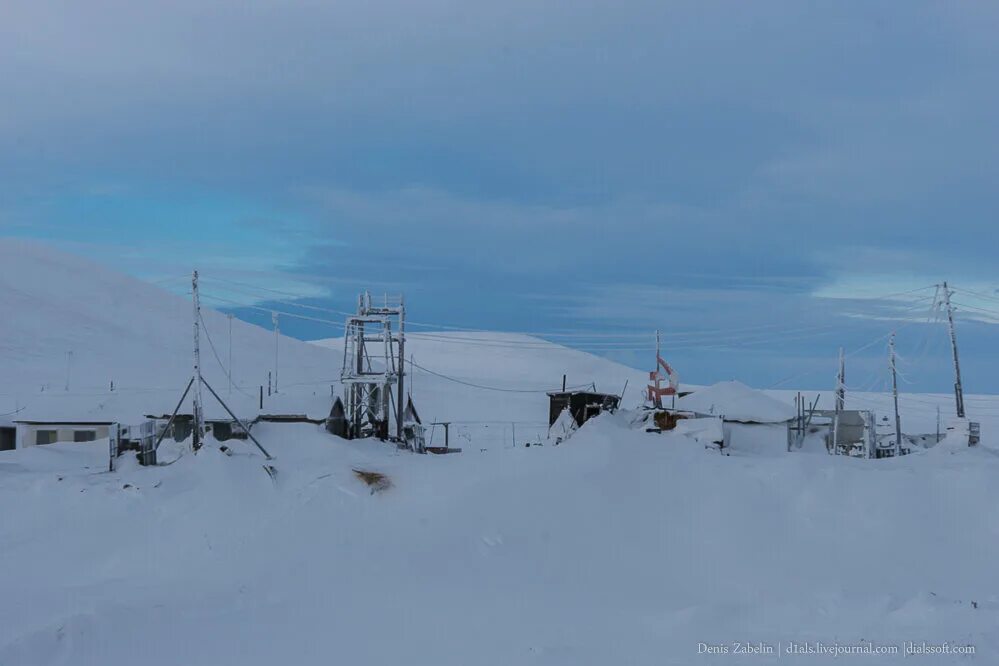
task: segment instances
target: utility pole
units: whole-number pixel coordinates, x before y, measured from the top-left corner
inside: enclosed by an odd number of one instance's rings
[[[833,420],[833,428],[832,455],[838,455],[840,415],[845,406],[845,360],[843,347],[839,348],[839,368],[837,376],[837,385],[835,395],[835,414]]]
[[[194,270],[192,280],[192,292],[194,327],[194,366],[193,379],[194,383],[193,408],[193,418],[192,445],[194,450],[198,450],[201,446],[205,434],[202,395],[202,381],[200,358],[200,321],[201,317],[198,278],[198,271]]]
[[[274,393],[278,393],[278,373],[279,351],[279,341],[280,337],[279,320],[279,316],[277,312],[272,312],[272,321],[274,326],[275,338],[275,351],[274,374]]]
[[[399,373],[398,378],[397,396],[396,437],[399,442],[404,442],[403,423],[405,415],[405,391],[404,387],[405,379],[405,312],[404,297],[400,294],[399,305],[398,360],[399,358],[398,369]]]
[[[661,357],[661,339],[660,330],[656,328],[656,349],[655,372],[655,384],[656,394],[653,403],[654,407],[658,408],[662,408],[662,403],[660,390],[661,386],[660,381],[659,364],[659,360]]]
[[[946,281],[943,284],[943,290],[944,300],[947,311],[949,330],[952,349],[955,374],[955,385],[954,385],[956,404],[956,412],[958,418],[964,418],[965,414],[963,392],[959,362],[958,350],[953,313],[953,308],[950,299],[951,294]]]
[[[65,387],[65,391],[70,391],[70,380],[71,366],[73,351],[70,349],[67,353],[66,378]]]
[[[227,372],[229,381],[228,390],[229,394],[231,397],[233,385],[232,372],[233,374],[232,357],[232,328],[233,316],[232,312],[227,314],[228,320],[228,365]]]
[[[846,389],[845,382],[845,356],[842,346],[839,350],[839,370],[837,378],[837,387],[835,408],[838,413],[845,409],[845,393]]]
[[[900,421],[898,395],[896,365],[895,340],[895,333],[893,332],[889,340],[890,362],[890,368],[892,376],[892,385],[894,405],[895,431],[895,456],[901,456],[901,439],[902,435]]]
[[[941,427],[940,411],[940,407],[938,404],[936,407],[936,443],[939,443],[941,439],[941,432],[940,425]]]

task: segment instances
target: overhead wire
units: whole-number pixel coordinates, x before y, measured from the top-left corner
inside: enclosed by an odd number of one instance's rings
[[[577,330],[568,332],[550,331],[502,331],[456,326],[438,323],[421,322],[407,319],[406,326],[427,327],[442,331],[538,336],[546,338],[578,338],[587,339],[610,338],[618,340],[629,338],[645,339],[651,336],[651,332],[598,332]],[[354,313],[308,304],[303,304],[285,300],[278,300],[263,296],[259,292],[267,292],[298,299],[302,297],[291,292],[256,286],[222,278],[208,276],[208,280],[213,280],[235,286],[234,291],[289,306],[352,317]],[[713,333],[721,333],[728,335],[739,332],[760,331],[777,328],[781,328],[784,324],[764,324],[764,325],[736,328],[677,331],[663,331],[660,335],[661,339],[680,338],[688,338]],[[928,285],[909,290],[883,295],[859,298],[853,300],[887,300],[915,293],[935,287],[935,285]],[[910,302],[902,311],[905,312],[932,296],[927,296]],[[248,305],[230,300],[233,304],[269,312],[275,309]],[[533,341],[497,340],[490,340],[510,345],[521,343],[529,344]],[[323,323],[338,323],[327,320],[317,320]]]
[[[239,302],[212,294],[202,294],[202,298],[219,301],[235,305],[241,308],[245,308],[268,313],[277,313],[280,315],[329,325],[341,329],[346,328],[344,323],[331,320],[308,316],[276,309],[244,304]]]
[[[949,285],[949,287],[952,291],[969,295],[988,300],[999,302],[999,294],[989,294]]]
[[[230,384],[238,391],[245,396],[253,398],[254,396],[241,389],[232,379],[231,368],[226,368],[222,362],[212,340],[210,333],[202,315],[199,310],[199,317],[202,328],[205,332],[206,338],[209,342],[209,346],[220,368],[225,374]]]
[[[601,352],[644,352],[653,350],[652,334],[623,331],[500,331],[407,320],[407,325],[433,328],[440,332],[411,333],[413,338],[442,343],[478,347],[522,349],[542,349],[553,343],[553,339],[562,339],[577,349]],[[664,331],[659,335],[667,347],[673,349],[728,349],[741,346],[809,339],[837,331],[837,326],[831,324],[788,328],[783,324],[767,324],[756,326],[699,330]],[[209,280],[218,281],[234,292],[290,308],[348,316],[354,313],[300,302],[300,294],[209,276]],[[866,301],[889,300],[931,289],[938,290],[933,294],[909,300],[884,318],[898,318],[923,307],[924,301],[931,300],[930,314],[939,306],[938,299],[939,285],[928,285],[889,294],[852,299]],[[259,305],[249,304],[214,294],[206,294],[207,298],[256,311],[271,313],[345,329],[342,322]],[[476,384],[441,374],[418,365],[424,371],[455,382],[486,390],[497,390],[511,392],[542,392],[534,389],[507,389]],[[850,351],[846,356],[851,358],[890,337],[888,333]],[[917,350],[919,362],[928,354],[931,335],[926,335]],[[540,336],[534,340],[521,340],[499,337],[495,335],[521,335]],[[815,372],[811,370],[788,377],[773,385],[777,387],[793,379]],[[489,333],[495,337],[451,335],[442,331],[461,333]],[[903,319],[897,331],[922,319]],[[649,340],[649,344],[637,345],[627,340]],[[294,299],[276,299],[264,292]],[[983,308],[976,308],[984,312],[999,315]],[[901,372],[903,381],[910,381]],[[874,383],[879,380],[875,372]],[[317,385],[330,382],[313,382]]]
[[[517,393],[547,393],[562,390],[558,388],[538,389],[518,389],[498,387],[484,385],[466,381],[431,370],[410,359],[410,365],[430,374],[449,381],[463,385],[480,389],[500,392]],[[591,386],[591,382],[586,384],[571,386],[566,389],[579,389]]]
[[[999,311],[984,308],[967,304],[952,300],[953,305],[989,314],[995,317],[999,318]]]

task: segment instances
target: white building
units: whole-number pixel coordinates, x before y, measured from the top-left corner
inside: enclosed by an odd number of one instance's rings
[[[68,442],[86,442],[106,439],[113,425],[117,424],[126,430],[151,422],[155,423],[157,433],[161,431],[180,397],[178,391],[169,390],[120,391],[97,394],[41,393],[30,398],[11,423],[17,432],[0,431],[0,435],[11,440],[9,449]],[[265,396],[261,409],[259,396],[240,393],[225,396],[226,401],[239,418],[247,424],[259,420],[324,422],[329,415],[332,397],[318,390],[314,393]],[[218,439],[229,439],[238,428],[232,418],[214,398],[207,397],[204,407],[204,417],[209,429],[216,429]],[[181,438],[189,435],[192,409],[190,395],[180,409],[174,431]]]
[[[107,438],[112,422],[86,422],[78,421],[68,422],[46,421],[37,422],[25,421],[16,421],[16,440],[18,449],[28,446],[67,442],[88,442]]]
[[[794,407],[736,381],[727,381],[693,391],[677,400],[677,408],[703,415],[718,416],[723,420],[724,447],[737,451],[768,454],[787,453],[788,425],[795,415]]]

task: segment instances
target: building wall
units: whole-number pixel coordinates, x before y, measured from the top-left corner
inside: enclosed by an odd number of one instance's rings
[[[787,424],[764,424],[754,423],[724,422],[725,446],[735,451],[757,454],[787,454],[788,431]]]
[[[77,431],[93,431],[95,439],[106,439],[109,434],[109,427],[105,425],[53,425],[17,424],[17,448],[24,448],[36,445],[38,430],[56,430],[56,443],[74,442],[74,436]]]

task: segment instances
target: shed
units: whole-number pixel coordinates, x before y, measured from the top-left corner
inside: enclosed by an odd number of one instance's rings
[[[621,400],[620,396],[589,391],[559,391],[547,393],[550,399],[549,428],[556,422],[563,410],[567,408],[579,427],[589,419],[605,411],[613,411],[617,409]]]
[[[795,417],[795,408],[772,397],[763,392],[749,387],[737,381],[727,381],[696,390],[677,400],[677,408],[705,415],[722,417],[725,447],[752,453],[778,453],[787,451],[788,433],[788,423]]]

